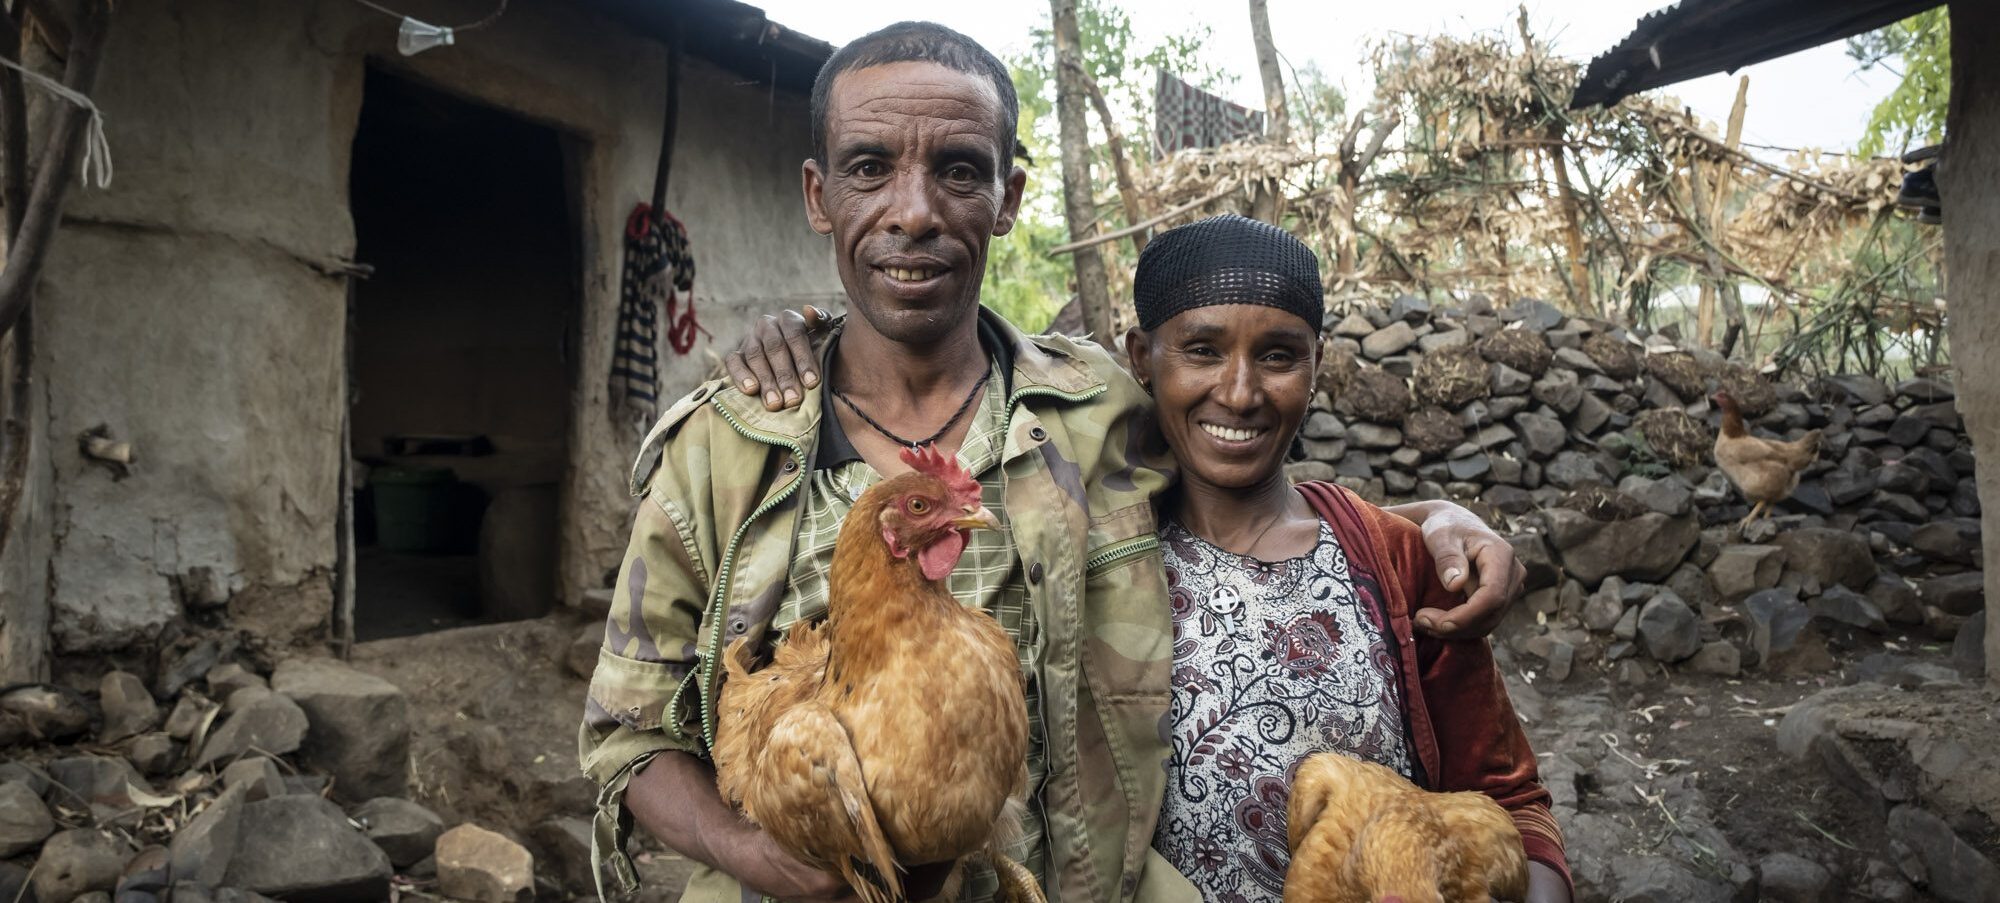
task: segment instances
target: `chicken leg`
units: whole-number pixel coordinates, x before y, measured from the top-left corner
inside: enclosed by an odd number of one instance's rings
[[[1738,525],[1739,532],[1746,528],[1750,524],[1759,518],[1760,515],[1768,515],[1768,510],[1769,506],[1767,502],[1760,501],[1755,504],[1750,512]]]
[[[1034,875],[1029,869],[996,851],[988,857],[999,881],[998,898],[1009,903],[1046,903],[1046,899]]]

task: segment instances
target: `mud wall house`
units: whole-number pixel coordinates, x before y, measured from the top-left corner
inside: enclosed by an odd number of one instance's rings
[[[397,53],[398,20],[357,1],[119,0],[95,99],[103,111],[117,171],[109,189],[74,191],[33,308],[34,444],[25,494],[0,569],[0,676],[12,681],[46,675],[53,656],[145,649],[181,623],[234,627],[276,642],[337,639],[349,576],[356,621],[427,618],[440,586],[456,609],[426,623],[534,612],[536,605],[576,604],[619,563],[632,509],[625,479],[640,433],[609,397],[627,215],[654,190],[671,83],[679,91],[666,207],[686,224],[697,264],[694,298],[702,334],[686,354],[661,341],[660,380],[666,402],[703,378],[755,313],[839,296],[824,243],[802,223],[798,165],[809,154],[807,92],[830,47],[767,21],[758,9],[723,0],[511,0],[493,23],[414,57]],[[449,554],[372,557],[368,486],[387,475],[421,496],[474,501],[405,509],[402,528],[444,533]],[[488,17],[500,0],[385,0],[384,5],[432,24],[455,25]],[[78,435],[98,428],[135,449],[138,463],[124,475],[79,453]],[[489,597],[462,598],[482,566],[531,611],[478,611]],[[670,78],[670,41],[678,28],[685,51]],[[358,498],[352,546],[342,508]],[[440,466],[452,471],[449,491],[432,483]]]
[[[1959,410],[1978,454],[2000,455],[2000,170],[2000,5],[1986,0],[1683,0],[1644,18],[1627,38],[1591,62],[1571,103],[1575,107],[1614,102],[1638,92],[1752,64],[1875,29],[1938,6],[1947,6],[1950,18],[1952,87],[1945,148],[1938,161],[1937,179],[1942,197],[1948,303],[1946,326]],[[2000,469],[1987,466],[1975,475],[1982,509],[1982,557],[1985,564],[1985,658],[1989,684],[2000,685]]]

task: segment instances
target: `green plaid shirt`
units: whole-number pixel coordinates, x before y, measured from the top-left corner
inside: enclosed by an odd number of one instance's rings
[[[1001,464],[1006,436],[1007,394],[1004,366],[996,360],[957,459],[982,485],[982,503],[1000,519],[1000,530],[971,532],[959,563],[947,581],[950,591],[961,603],[991,613],[1015,641],[1027,685],[1026,705],[1029,716],[1028,798],[1022,844],[1009,855],[1042,878],[1045,867],[1040,791],[1045,773],[1044,737],[1037,680],[1038,625],[1028,603],[1023,572],[1004,506],[1004,485]],[[883,477],[851,450],[833,413],[835,402],[827,398],[819,457],[806,488],[788,587],[772,625],[780,631],[824,617],[827,607],[828,577],[841,524],[856,499]],[[980,865],[960,898],[966,901],[992,900],[997,886],[990,870]]]

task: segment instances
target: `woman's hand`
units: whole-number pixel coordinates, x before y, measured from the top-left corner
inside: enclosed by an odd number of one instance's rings
[[[1469,510],[1445,501],[1413,502],[1384,509],[1420,524],[1426,546],[1436,565],[1440,582],[1451,592],[1469,591],[1469,599],[1451,610],[1422,609],[1412,613],[1415,627],[1427,635],[1446,640],[1480,639],[1490,634],[1498,625],[1511,604],[1520,597],[1526,570],[1515,558],[1512,546]]]
[[[833,318],[830,314],[812,305],[806,305],[799,311],[788,310],[762,316],[737,348],[724,356],[723,362],[731,379],[746,395],[761,396],[767,410],[775,411],[795,407],[803,401],[803,392],[819,385],[818,362],[812,347],[812,340],[830,326]]]

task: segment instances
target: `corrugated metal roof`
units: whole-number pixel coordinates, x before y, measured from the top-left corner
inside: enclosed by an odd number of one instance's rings
[[[670,39],[676,26],[683,29],[686,52],[712,61],[746,78],[803,94],[809,91],[821,65],[835,50],[831,44],[796,31],[770,20],[762,9],[732,0],[590,0],[591,4],[631,28],[665,41]]]
[[[1941,4],[1941,0],[1683,0],[1642,17],[1633,32],[1615,47],[1591,61],[1570,103],[1572,109],[1615,102],[1635,93],[1718,72],[1728,71],[1879,28]]]

